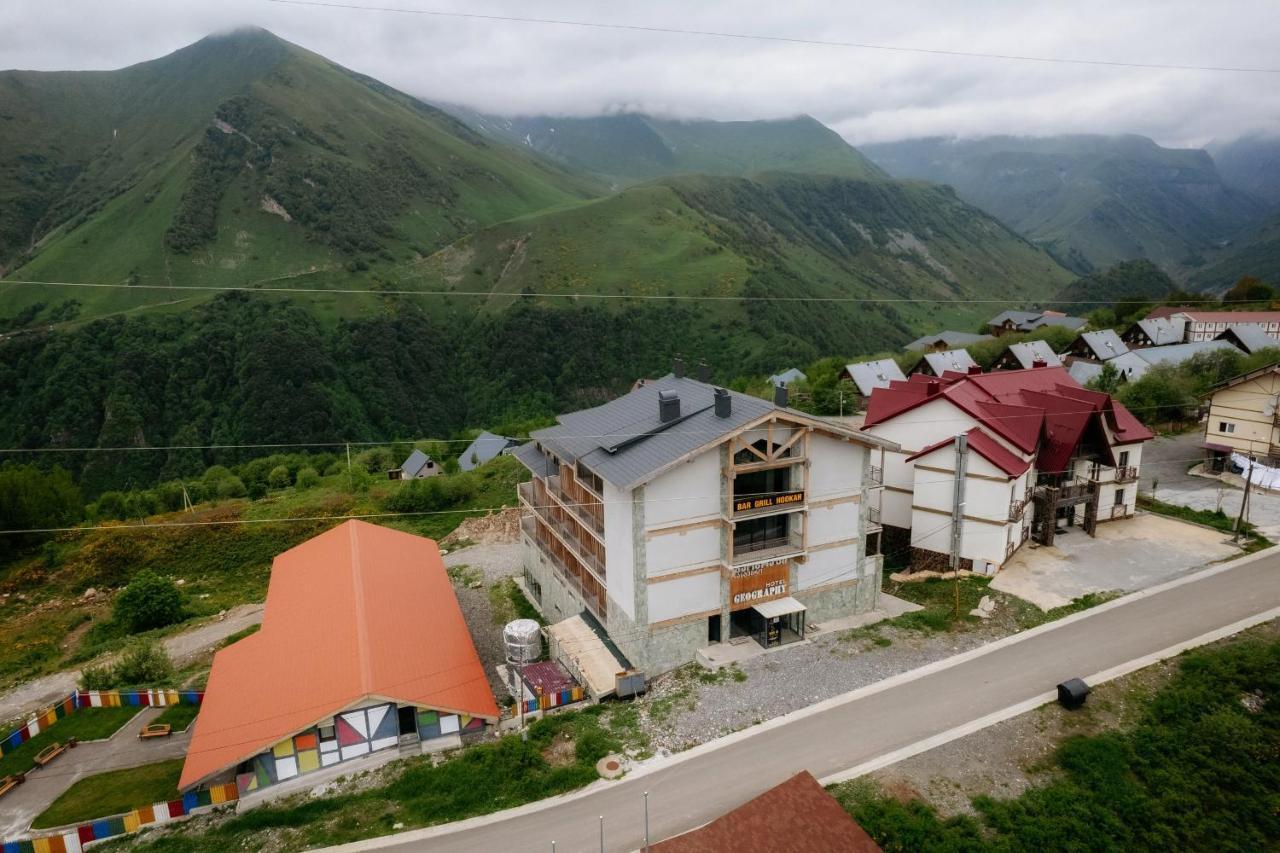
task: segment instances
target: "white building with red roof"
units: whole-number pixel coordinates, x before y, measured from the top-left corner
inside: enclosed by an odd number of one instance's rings
[[[863,430],[898,444],[901,451],[885,449],[880,511],[886,552],[910,544],[913,568],[946,568],[958,522],[962,568],[994,573],[1029,538],[1051,545],[1057,526],[1078,524],[1091,534],[1098,522],[1134,515],[1143,444],[1154,435],[1110,395],[1084,389],[1061,366],[984,373],[947,372],[940,377],[914,376],[875,391],[869,400]],[[960,460],[957,439],[965,435],[964,484],[957,509],[956,474]]]

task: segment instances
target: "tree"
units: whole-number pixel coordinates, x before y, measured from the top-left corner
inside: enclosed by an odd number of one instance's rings
[[[271,469],[267,479],[268,486],[273,489],[281,489],[286,488],[290,485],[291,479],[289,469],[284,465],[278,465]]]
[[[83,509],[80,491],[73,482],[69,473],[58,467],[46,472],[34,465],[19,465],[8,463],[0,466],[0,530],[30,530],[64,526],[75,523],[81,518]],[[37,534],[0,536],[0,557],[6,557],[38,542],[43,537]]]
[[[216,487],[216,494],[218,498],[224,499],[245,497],[248,492],[243,482],[238,477],[231,475],[218,481]]]
[[[79,682],[82,690],[105,690],[129,687],[171,687],[175,676],[173,664],[163,649],[155,641],[135,640],[125,651],[121,658],[113,665],[90,666],[83,669]]]
[[[320,481],[320,476],[315,468],[307,466],[300,469],[297,474],[295,484],[297,489],[302,490],[306,490],[316,487]]]
[[[1101,373],[1090,384],[1097,390],[1109,394],[1115,394],[1120,384],[1122,377],[1119,371],[1112,362],[1108,361],[1103,363]]]
[[[1258,302],[1269,302],[1275,295],[1274,289],[1257,278],[1247,275],[1240,278],[1223,296],[1223,304]]]
[[[115,621],[131,633],[137,633],[177,623],[185,617],[182,594],[173,582],[150,571],[144,570],[137,574],[115,600],[113,614]]]

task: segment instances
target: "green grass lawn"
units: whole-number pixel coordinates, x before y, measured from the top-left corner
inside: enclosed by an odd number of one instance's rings
[[[152,723],[157,724],[170,724],[174,732],[185,731],[196,717],[200,709],[198,705],[184,703],[168,706]]]
[[[175,799],[179,796],[177,785],[184,759],[173,760],[103,773],[83,778],[71,786],[34,820],[32,828],[48,828],[83,822],[126,812],[143,805]]]
[[[405,828],[434,825],[498,811],[578,789],[598,778],[594,764],[605,755],[619,750],[637,736],[631,706],[614,703],[545,717],[531,725],[527,742],[515,734],[476,745],[434,767],[430,758],[416,758],[397,764],[386,781],[356,792],[321,798],[296,796],[212,823],[180,823],[146,837],[109,842],[101,849],[179,853],[224,849],[305,849],[389,834],[400,824]]]
[[[48,729],[39,733],[16,749],[0,758],[0,776],[29,771],[34,765],[34,757],[46,747],[56,742],[65,742],[73,737],[82,742],[108,738],[141,711],[141,707],[130,706],[111,708],[85,708],[61,719]],[[50,767],[57,767],[56,760]]]
[[[1123,730],[1067,737],[1049,758],[1056,777],[1008,800],[982,795],[971,800],[976,814],[942,818],[922,799],[903,800],[864,778],[832,787],[832,793],[885,851],[943,851],[1101,850],[1275,850],[1280,842],[1280,823],[1274,803],[1280,786],[1280,763],[1274,759],[1280,738],[1280,716],[1271,707],[1280,685],[1280,642],[1251,639],[1183,655],[1175,678],[1143,703],[1135,723]]]

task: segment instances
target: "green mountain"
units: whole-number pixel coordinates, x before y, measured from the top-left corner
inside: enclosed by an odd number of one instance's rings
[[[1202,262],[1202,255],[1262,218],[1266,205],[1252,196],[1225,184],[1206,151],[1166,149],[1141,136],[1068,135],[1049,137],[994,137],[972,140],[933,138],[864,146],[864,152],[893,176],[919,178],[952,185],[962,198],[996,216],[1074,270],[1084,273],[1124,260],[1146,257],[1173,273]]]
[[[1280,134],[1250,133],[1228,143],[1214,143],[1207,147],[1223,180],[1227,185],[1261,198],[1274,208],[1280,208]]]
[[[783,120],[741,121],[673,120],[633,112],[585,118],[536,116],[530,117],[503,117],[480,114],[460,108],[449,108],[483,134],[530,148],[579,172],[594,174],[620,185],[665,176],[690,173],[744,177],[771,171],[837,175],[850,178],[871,179],[887,177],[879,168],[832,130],[807,115]]]
[[[1211,261],[1194,272],[1190,283],[1198,289],[1220,293],[1225,291],[1245,275],[1255,277],[1280,288],[1280,214],[1271,217],[1255,228],[1240,235],[1228,246],[1213,255]]]
[[[158,61],[115,72],[1,75],[0,209],[24,211],[4,243],[10,283],[0,280],[0,446],[40,448],[200,445],[442,436],[464,427],[517,422],[598,401],[668,367],[673,354],[707,361],[721,382],[835,354],[850,355],[895,347],[931,327],[969,327],[992,311],[988,299],[1047,300],[1072,277],[1045,253],[945,187],[889,179],[859,164],[856,151],[810,121],[735,126],[718,167],[709,154],[688,164],[751,174],[668,174],[612,192],[595,176],[473,129],[438,110],[258,30],[207,39]],[[170,454],[57,452],[43,460],[70,465],[90,492],[182,474],[236,454],[177,451]],[[790,160],[774,131],[788,126],[836,145],[828,167],[816,144]],[[102,283],[118,287],[67,288],[53,282]],[[710,152],[714,123],[697,123]],[[757,168],[803,162],[804,172]]]
[[[1100,271],[1078,278],[1063,288],[1057,296],[1061,310],[1082,315],[1096,308],[1113,306],[1118,302],[1126,303],[1121,308],[1137,307],[1137,303],[1159,301],[1178,289],[1177,284],[1159,267],[1147,260],[1132,260],[1118,263],[1104,271]]]
[[[257,29],[208,38],[160,59],[112,72],[0,72],[0,202],[19,215],[4,217],[0,255],[12,278],[184,285],[248,284],[285,276],[321,287],[345,284],[347,267],[367,266],[369,259],[432,251],[476,227],[592,194],[596,187],[536,157],[487,141],[447,114]],[[86,315],[177,300],[161,291],[76,292]],[[22,306],[49,294],[16,289],[3,293],[4,304]]]

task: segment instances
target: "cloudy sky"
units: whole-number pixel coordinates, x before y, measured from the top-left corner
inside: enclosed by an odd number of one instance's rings
[[[170,52],[213,31],[254,24],[415,95],[501,113],[587,115],[627,109],[684,117],[739,119],[812,114],[857,144],[934,134],[977,136],[995,133],[1130,132],[1145,134],[1166,145],[1200,145],[1258,129],[1280,133],[1280,74],[1165,70],[985,59],[712,37],[281,4],[263,0],[4,0],[0,5],[0,67],[49,70],[115,68]],[[353,4],[699,30],[945,50],[1159,64],[1280,68],[1280,17],[1272,0],[1148,0],[1055,2],[1032,0],[862,3],[798,0],[783,3],[677,2],[662,0],[629,4],[534,0],[348,0]]]

